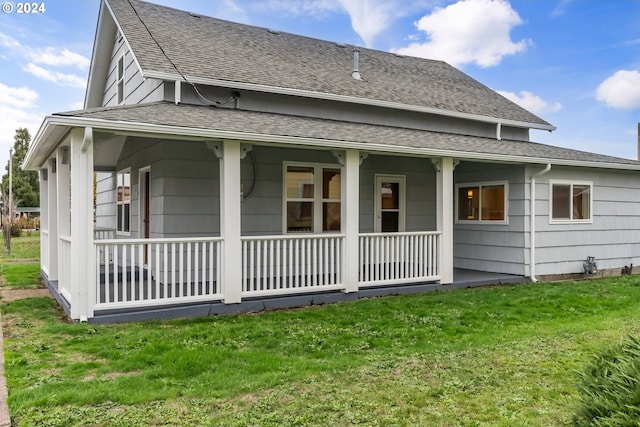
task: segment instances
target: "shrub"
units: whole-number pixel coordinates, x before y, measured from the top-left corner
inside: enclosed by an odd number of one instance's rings
[[[11,237],[20,237],[22,229],[21,230],[20,224],[16,223],[12,223],[11,226]]]
[[[579,377],[578,389],[579,393],[578,407],[573,417],[573,426],[599,426],[603,427],[626,426],[637,426],[640,419],[640,339],[629,337],[620,344],[604,351],[597,355],[583,371],[578,373]]]

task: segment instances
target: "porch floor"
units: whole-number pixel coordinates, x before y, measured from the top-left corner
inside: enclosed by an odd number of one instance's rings
[[[454,268],[453,275],[453,285],[458,285],[461,287],[471,287],[487,285],[516,283],[523,283],[531,281],[527,277],[508,274],[481,271],[458,268]]]
[[[244,298],[240,304],[225,304],[221,302],[183,304],[168,306],[132,309],[116,309],[95,311],[95,317],[88,320],[92,323],[115,323],[156,319],[182,318],[248,312],[309,306],[356,300],[362,298],[406,294],[417,294],[429,292],[504,284],[527,283],[529,279],[523,276],[454,268],[454,280],[452,284],[444,285],[434,282],[425,282],[392,286],[368,287],[361,287],[358,292],[346,293],[339,291],[264,298]]]

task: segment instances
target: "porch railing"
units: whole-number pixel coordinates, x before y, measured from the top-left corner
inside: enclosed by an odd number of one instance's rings
[[[67,236],[59,236],[59,263],[60,265],[58,277],[58,292],[66,298],[70,303],[71,299],[70,290],[66,288],[70,283],[72,265],[71,254],[71,237]]]
[[[49,253],[49,230],[40,229],[40,243],[41,263],[41,267],[44,272],[49,276],[49,266],[50,262]]]
[[[96,252],[96,309],[100,309],[155,305],[221,299],[221,238],[154,238],[152,239],[121,239],[95,240]]]
[[[409,232],[405,233],[374,233],[360,234],[359,238],[360,250],[360,259],[359,286],[373,286],[439,280],[441,275],[438,269],[440,240],[441,232]]]
[[[242,237],[242,297],[291,294],[330,290],[345,289],[342,281],[343,235],[314,235],[294,236],[279,236]]]

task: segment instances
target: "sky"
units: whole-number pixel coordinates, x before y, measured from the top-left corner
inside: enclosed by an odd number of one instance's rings
[[[446,61],[556,126],[556,132],[531,131],[531,141],[628,158],[637,158],[638,124],[640,120],[640,0],[325,0],[150,0],[156,3],[232,21],[353,45]],[[0,0],[0,166],[4,174],[17,127],[27,127],[34,137],[45,116],[54,113],[82,108],[99,10],[99,0],[51,0],[36,2],[37,8],[25,7],[34,4]]]

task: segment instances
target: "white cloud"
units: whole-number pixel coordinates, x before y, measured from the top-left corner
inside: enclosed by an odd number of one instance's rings
[[[559,0],[557,4],[551,12],[551,16],[555,18],[564,15],[566,11],[570,4],[573,0]]]
[[[81,88],[85,88],[86,84],[86,80],[79,76],[74,74],[67,74],[48,70],[32,63],[29,63],[23,70],[41,79],[65,86],[69,86]]]
[[[522,19],[506,0],[462,0],[445,8],[436,8],[432,13],[421,18],[416,24],[418,30],[427,33],[428,41],[421,43],[412,43],[408,46],[396,50],[399,54],[444,60],[455,66],[471,63],[475,63],[482,67],[488,67],[498,65],[504,56],[511,55],[524,51],[531,42],[530,40],[512,41],[510,37],[510,32],[512,28],[523,23]]]
[[[51,47],[43,49],[37,49],[26,53],[30,60],[35,63],[61,67],[68,66],[73,66],[82,69],[87,69],[90,64],[90,60],[84,56],[66,49],[61,50],[57,50]]]
[[[82,69],[88,68],[90,64],[90,60],[86,57],[78,53],[69,50],[65,48],[61,50],[53,47],[36,48],[31,46],[25,45],[8,35],[0,33],[0,46],[6,47],[15,54],[26,58],[35,63],[61,67],[68,66],[73,66]]]
[[[557,102],[553,103],[549,103],[533,93],[526,91],[522,91],[518,94],[511,92],[497,91],[503,96],[531,112],[535,114],[539,114],[559,111],[562,107],[561,103]]]
[[[357,33],[367,46],[372,46],[375,37],[388,28],[394,20],[409,13],[415,9],[424,7],[425,1],[392,0],[381,1],[377,0],[312,0],[308,1],[288,0],[269,0],[255,3],[256,8],[276,10],[280,10],[292,15],[303,15],[321,18],[328,14],[345,12],[349,15],[353,30]]]
[[[18,108],[30,108],[34,106],[35,102],[38,98],[38,94],[34,91],[26,87],[22,87],[16,88],[4,85],[5,84],[0,83],[0,105]]]
[[[640,109],[640,72],[633,70],[619,70],[600,84],[597,89],[596,96],[598,100],[604,102],[609,106],[615,108],[629,110]]]
[[[282,10],[292,15],[323,16],[329,12],[336,12],[341,10],[340,0],[313,0],[309,1],[289,0],[260,0],[254,7],[276,10]]]
[[[4,168],[8,160],[9,149],[13,147],[15,130],[21,127],[27,127],[33,137],[37,131],[42,120],[43,114],[38,111],[36,103],[38,96],[37,92],[27,87],[11,87],[0,83],[0,117],[3,117],[0,121],[0,171],[4,172]]]
[[[366,46],[371,46],[376,35],[385,30],[397,15],[396,15],[399,5],[392,1],[382,2],[366,0],[339,0],[341,4],[350,16],[352,27],[357,34],[362,38]]]

